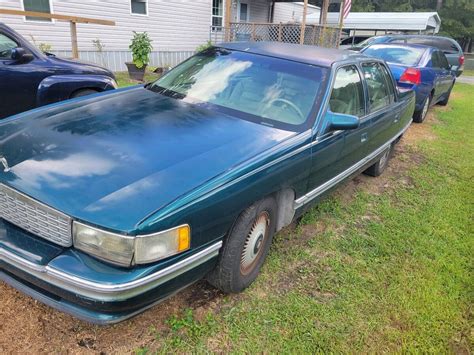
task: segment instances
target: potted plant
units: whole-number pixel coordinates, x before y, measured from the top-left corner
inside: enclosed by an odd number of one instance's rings
[[[149,56],[152,49],[151,40],[146,32],[138,33],[134,31],[132,41],[129,47],[131,49],[132,53],[133,62],[129,62],[125,63],[127,67],[130,78],[134,80],[143,81],[144,76],[147,65],[149,62]]]

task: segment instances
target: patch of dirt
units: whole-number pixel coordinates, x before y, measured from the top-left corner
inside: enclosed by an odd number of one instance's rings
[[[60,352],[83,353],[130,353],[142,346],[156,343],[156,332],[165,332],[169,329],[165,322],[173,315],[178,315],[188,308],[193,308],[196,319],[204,317],[208,311],[218,308],[223,298],[223,294],[202,280],[171,298],[136,317],[121,323],[109,326],[97,326],[86,323],[48,307],[15,290],[4,283],[0,283],[0,294],[2,300],[0,304],[0,353],[43,353]]]
[[[247,294],[226,297],[203,281],[190,287],[171,298],[132,319],[115,325],[102,327],[88,324],[46,306],[0,282],[0,353],[49,353],[53,352],[88,353],[130,353],[143,346],[157,349],[159,342],[156,334],[165,334],[169,331],[166,322],[171,316],[180,314],[187,308],[192,308],[197,319],[204,318],[209,311],[216,312],[231,306],[233,302],[244,302]],[[337,190],[336,193],[344,204],[350,203],[356,193],[360,190],[375,194],[381,194],[394,189],[398,186],[412,187],[415,183],[406,175],[407,170],[424,162],[424,157],[412,149],[413,144],[421,139],[430,140],[436,139],[429,126],[435,121],[431,112],[424,124],[413,124],[397,146],[394,156],[391,160],[387,171],[379,179],[360,175]],[[331,299],[334,295],[322,292],[317,287],[317,272],[324,272],[321,265],[326,255],[316,255],[311,265],[295,264],[285,272],[278,286],[286,285],[281,289],[298,287],[298,280],[314,282],[313,296],[323,302]],[[275,246],[276,250],[292,247],[306,248],[308,241],[316,235],[324,233],[329,227],[322,223],[297,227],[294,223],[280,234]],[[221,343],[217,334],[215,339],[209,339],[210,349]],[[370,220],[374,216],[367,215],[362,217]],[[293,235],[299,229],[298,236]],[[286,235],[292,236],[289,240]]]

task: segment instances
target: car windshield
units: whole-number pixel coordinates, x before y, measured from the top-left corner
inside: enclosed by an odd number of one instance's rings
[[[279,128],[291,130],[299,130],[306,126],[311,120],[313,111],[320,99],[320,90],[328,75],[328,70],[324,68],[277,58],[218,48],[212,48],[196,55],[179,65],[161,78],[147,87],[151,90],[178,99],[200,105],[210,106],[214,109],[245,119]]]
[[[367,55],[376,57],[384,60],[388,62],[410,66],[417,65],[425,49],[420,48],[406,47],[386,45],[385,46],[379,45],[375,46],[371,46],[365,49],[363,53]]]

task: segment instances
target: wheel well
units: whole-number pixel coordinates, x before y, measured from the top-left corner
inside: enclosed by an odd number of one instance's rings
[[[96,92],[100,92],[104,91],[100,88],[94,87],[82,87],[80,88],[75,90],[71,93],[69,98],[73,98],[74,96],[75,95],[80,92],[83,91],[91,90]]]
[[[275,193],[275,198],[277,203],[278,209],[277,219],[276,226],[276,231],[280,230],[291,223],[295,214],[294,202],[295,200],[295,191],[290,188],[285,188]]]

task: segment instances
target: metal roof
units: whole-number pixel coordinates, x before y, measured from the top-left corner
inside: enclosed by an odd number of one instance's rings
[[[430,30],[436,33],[438,32],[441,24],[441,20],[437,12],[351,12],[344,21],[343,29],[360,30],[385,30],[408,31],[423,31]],[[339,21],[339,13],[328,13],[327,22],[330,25],[338,25]],[[315,24],[319,23],[319,14],[311,14],[307,16],[307,23],[311,24]]]
[[[268,42],[262,41],[260,42],[234,42],[222,43],[215,46],[227,49],[274,57],[325,67],[330,67],[333,63],[346,60],[350,58],[356,59],[359,58],[366,58],[366,56],[358,53],[346,50],[335,49],[306,45],[276,42]]]

